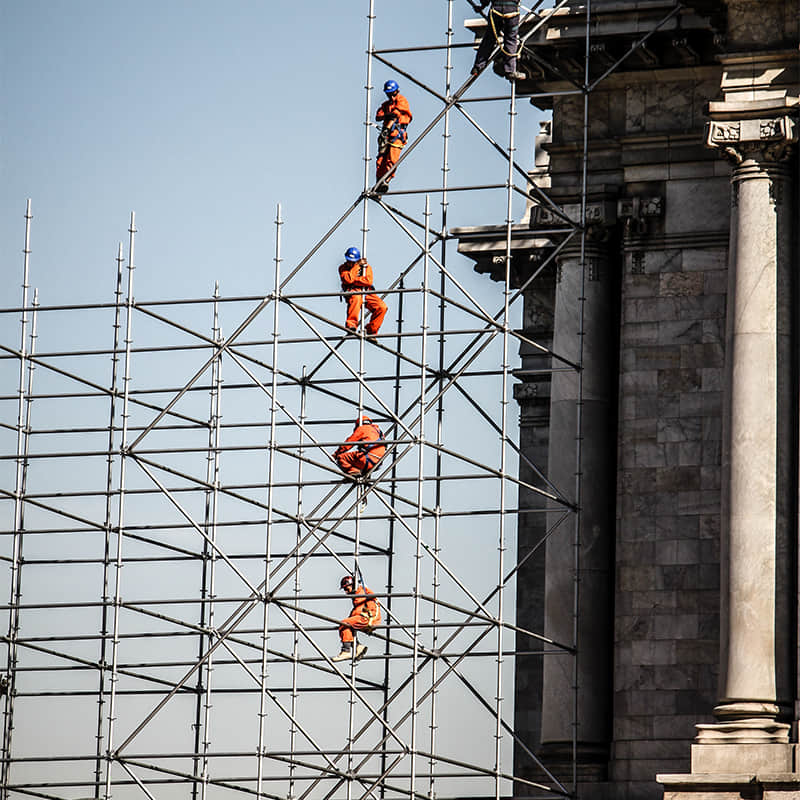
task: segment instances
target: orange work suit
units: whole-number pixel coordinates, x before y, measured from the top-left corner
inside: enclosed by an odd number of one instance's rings
[[[364,290],[374,290],[372,268],[364,258],[356,262],[345,262],[338,267],[342,290],[346,293],[347,303],[347,316],[345,324],[349,330],[356,331],[358,327],[362,303],[365,303],[370,314],[370,318],[365,327],[366,333],[371,336],[377,333],[388,310],[386,303],[376,294],[372,293],[364,294]]]
[[[342,445],[336,450],[334,457],[341,470],[350,475],[361,475],[371,470],[378,463],[385,453],[386,449],[380,427],[370,422],[357,426],[346,441],[353,443],[348,445]]]
[[[379,137],[379,150],[376,162],[376,180],[379,180],[390,171],[397,162],[407,141],[406,127],[413,119],[407,99],[402,95],[398,93],[393,97],[383,102],[376,113],[376,121],[383,121],[383,128]],[[386,178],[386,184],[394,177],[393,173]]]
[[[342,643],[352,642],[354,638],[354,631],[365,630],[375,628],[381,621],[380,606],[370,589],[360,584],[353,594],[353,605],[350,616],[340,622],[339,633]]]

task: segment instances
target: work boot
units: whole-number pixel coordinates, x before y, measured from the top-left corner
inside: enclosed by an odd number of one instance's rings
[[[506,79],[510,81],[525,80],[527,76],[523,72],[517,71],[513,71],[505,74]]]
[[[331,658],[331,661],[336,662],[346,660],[351,658],[352,654],[352,643],[342,644],[342,650],[336,655]]]
[[[388,183],[385,182],[378,185],[375,190],[377,194],[381,195],[385,194],[388,190]]]
[[[359,660],[362,656],[366,654],[368,647],[365,645],[358,644],[356,648],[355,657],[355,661]]]

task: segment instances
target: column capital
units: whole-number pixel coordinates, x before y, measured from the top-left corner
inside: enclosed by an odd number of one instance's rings
[[[761,118],[749,118],[734,120],[713,120],[706,125],[706,145],[711,148],[718,148],[737,166],[746,161],[755,161],[759,163],[780,163],[789,159],[798,140],[798,125],[796,120],[787,114],[782,116]]]

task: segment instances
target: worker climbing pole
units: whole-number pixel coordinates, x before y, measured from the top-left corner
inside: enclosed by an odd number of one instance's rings
[[[352,597],[352,608],[349,616],[342,620],[339,627],[339,633],[341,644],[341,651],[330,660],[336,662],[352,658],[357,661],[367,653],[367,645],[357,643],[354,651],[353,646],[359,631],[369,634],[381,623],[381,613],[380,606],[375,595],[365,584],[360,568],[356,562],[356,574],[358,578],[358,584],[354,575],[348,574],[343,577],[340,582],[340,588],[348,595]]]
[[[349,247],[345,253],[345,262],[340,265],[338,269],[343,296],[347,303],[346,327],[350,333],[357,333],[361,317],[362,303],[370,313],[370,319],[364,327],[365,334],[370,341],[374,341],[388,309],[386,304],[375,292],[373,271],[366,259],[361,257],[361,251],[356,247]]]
[[[395,174],[393,170],[408,139],[407,128],[413,118],[408,101],[399,91],[399,84],[393,80],[387,80],[384,85],[384,91],[388,99],[383,102],[376,113],[376,121],[383,123],[378,140],[378,155],[376,161],[376,192],[383,195],[388,189],[388,185]]]

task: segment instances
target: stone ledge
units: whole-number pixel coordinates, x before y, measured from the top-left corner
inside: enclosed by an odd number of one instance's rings
[[[742,798],[757,800],[800,800],[800,773],[792,772],[764,773],[678,774],[656,774],[656,781],[664,787],[664,800],[742,800]]]

